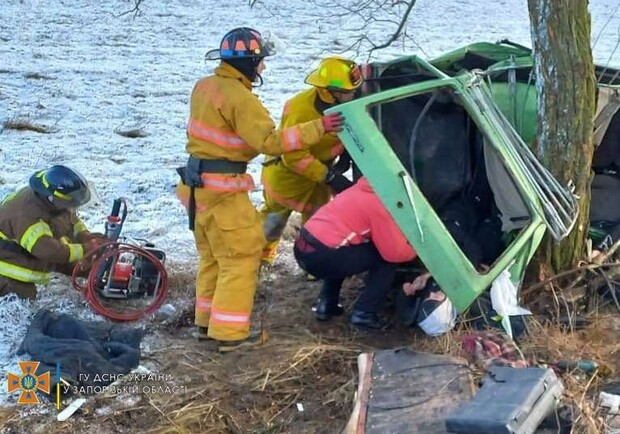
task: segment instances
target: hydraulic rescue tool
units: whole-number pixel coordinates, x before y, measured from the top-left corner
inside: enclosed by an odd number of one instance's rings
[[[164,265],[166,258],[165,252],[146,240],[120,237],[128,213],[126,199],[120,198],[114,200],[112,210],[105,223],[105,238],[109,241],[96,250],[87,254],[84,259],[75,266],[73,274],[73,284],[76,289],[81,290],[95,311],[111,319],[121,321],[133,321],[153,312],[161,306],[167,294],[167,275]],[[78,277],[82,271],[89,269],[85,286],[78,284]]]

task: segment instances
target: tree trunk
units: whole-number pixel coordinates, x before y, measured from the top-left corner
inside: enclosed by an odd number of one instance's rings
[[[550,272],[557,272],[573,266],[583,257],[589,222],[591,165],[594,149],[592,139],[595,104],[596,81],[591,48],[591,24],[587,0],[528,0],[533,44],[537,94],[538,125],[537,138],[534,150],[538,157],[562,184],[566,185],[572,180],[579,199],[579,215],[574,229],[569,236],[558,245],[549,236],[541,248],[539,258],[541,269]]]

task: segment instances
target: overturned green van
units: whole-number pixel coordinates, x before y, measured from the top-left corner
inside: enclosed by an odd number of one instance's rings
[[[430,61],[414,56],[401,57],[390,62],[364,65],[365,82],[359,99],[339,106],[347,121],[340,138],[357,167],[367,178],[427,268],[459,312],[463,312],[504,270],[508,270],[515,285],[519,285],[528,264],[547,230],[558,241],[572,230],[577,214],[577,202],[569,186],[561,186],[535,157],[527,145],[534,136],[536,127],[536,90],[531,76],[532,64],[529,49],[510,43],[487,44],[481,43],[460,49]],[[487,209],[499,216],[504,243],[501,251],[484,269],[474,264],[448,231],[438,213],[450,200],[471,192],[473,186],[481,184],[480,178],[490,193],[476,198],[482,218]],[[597,67],[599,82],[599,105],[597,125],[606,127],[620,120],[618,113],[618,93],[620,82],[617,71]],[[598,130],[601,141],[606,132]]]

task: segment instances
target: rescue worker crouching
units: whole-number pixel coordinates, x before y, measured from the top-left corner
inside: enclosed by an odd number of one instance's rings
[[[91,188],[85,178],[77,172],[65,166],[56,165],[44,170],[38,171],[31,176],[28,186],[6,197],[0,206],[0,295],[14,293],[21,298],[35,299],[37,294],[36,285],[48,283],[51,271],[70,275],[74,264],[91,251],[96,249],[106,242],[102,235],[90,233],[84,223],[78,218],[75,209],[91,201]]]
[[[200,339],[213,339],[221,352],[261,343],[268,337],[262,332],[250,333],[250,322],[263,247],[266,243],[260,215],[251,202],[248,192],[255,187],[251,175],[246,173],[247,163],[261,153],[272,155],[302,150],[319,142],[326,134],[339,131],[343,121],[341,114],[336,113],[283,129],[277,129],[267,110],[252,92],[252,83],[262,83],[261,72],[265,69],[264,58],[275,54],[273,42],[255,30],[248,28],[236,28],[225,34],[219,48],[208,52],[205,58],[222,60],[213,75],[200,79],[193,88],[190,105],[190,116],[187,128],[187,151],[190,155],[187,166],[181,171],[183,180],[177,187],[178,198],[186,205],[200,258],[197,272],[195,318],[197,329],[196,336]]]
[[[379,318],[378,314],[390,291],[397,269],[397,264],[413,260],[417,255],[398,226],[373,190],[366,178],[362,177],[354,185],[338,195],[314,214],[303,227],[293,249],[300,268],[324,281],[316,306],[316,319],[324,321],[344,312],[338,301],[344,278],[368,271],[364,289],[356,303],[350,319],[350,324],[356,327],[374,330],[383,329],[387,324]]]
[[[350,163],[347,155],[342,155],[339,165],[346,160],[349,164],[338,168],[331,166],[335,158],[343,154],[344,147],[335,134],[329,134],[322,138],[318,144],[312,148],[289,153],[279,157],[267,158],[262,171],[263,192],[265,204],[261,211],[265,218],[265,234],[268,242],[263,253],[263,262],[274,263],[281,234],[292,211],[296,211],[302,214],[302,224],[306,222],[314,212],[329,201],[332,191],[338,193],[353,184],[341,174],[347,170]],[[286,128],[320,118],[325,110],[338,104],[351,101],[354,97],[355,91],[362,85],[363,79],[359,66],[353,61],[337,57],[328,57],[321,61],[318,67],[307,76],[305,82],[312,87],[296,95],[285,104],[281,120],[281,128]]]

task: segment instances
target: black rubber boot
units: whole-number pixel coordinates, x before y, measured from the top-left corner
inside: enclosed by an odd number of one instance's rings
[[[358,310],[354,310],[351,316],[350,321],[351,326],[367,330],[374,330],[372,331],[382,330],[386,328],[388,324],[384,321],[374,312],[366,312]]]
[[[334,316],[338,316],[343,314],[344,310],[342,306],[336,302],[338,301],[333,301],[323,298],[319,297],[316,303],[314,308],[316,319],[320,321],[326,321],[330,320]]]

